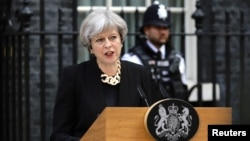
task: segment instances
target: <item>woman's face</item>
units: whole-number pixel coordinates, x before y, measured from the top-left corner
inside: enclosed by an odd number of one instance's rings
[[[91,45],[92,47],[90,51],[91,51],[92,55],[93,53],[96,57],[98,62],[106,65],[116,63],[117,59],[119,59],[121,51],[122,45],[122,41],[120,35],[117,30],[118,29],[108,29],[98,34],[92,38],[91,39]]]

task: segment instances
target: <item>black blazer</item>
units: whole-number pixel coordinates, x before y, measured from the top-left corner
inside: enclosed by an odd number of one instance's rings
[[[99,114],[103,111],[106,106],[104,94],[102,90],[102,83],[100,78],[101,72],[97,64],[95,59],[84,62],[80,64],[70,66],[64,69],[63,69],[59,85],[55,103],[53,119],[53,129],[50,141],[74,141],[79,140],[88,129],[91,125],[96,119]],[[121,61],[121,79],[119,89],[118,107],[133,107],[146,106],[145,102],[140,96],[137,90],[137,85],[140,84],[145,92],[148,98],[150,104],[151,95],[150,80],[150,74],[145,70],[143,66],[139,65],[129,62],[125,61]]]

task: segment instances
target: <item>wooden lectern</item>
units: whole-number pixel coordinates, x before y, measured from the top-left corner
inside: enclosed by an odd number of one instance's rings
[[[104,110],[81,139],[81,141],[153,141],[155,140],[147,131],[144,125],[144,116],[147,111],[148,107],[108,107],[104,109]],[[191,141],[207,141],[208,135],[207,136],[208,130],[208,126],[206,125],[213,124],[232,124],[232,109],[229,107],[195,107],[199,117],[199,127],[195,135],[191,139]]]

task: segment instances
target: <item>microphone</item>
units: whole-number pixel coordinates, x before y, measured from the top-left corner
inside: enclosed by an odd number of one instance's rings
[[[140,84],[138,84],[137,87],[137,89],[139,93],[141,98],[144,99],[145,102],[148,107],[150,107],[145,93],[144,92]]]
[[[170,98],[171,97],[167,92],[163,86],[163,85],[159,83],[159,88],[161,93],[164,99],[165,98]]]

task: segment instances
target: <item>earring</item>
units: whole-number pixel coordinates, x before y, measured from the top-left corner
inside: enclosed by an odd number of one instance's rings
[[[92,49],[89,49],[90,54],[94,54],[93,53]]]

